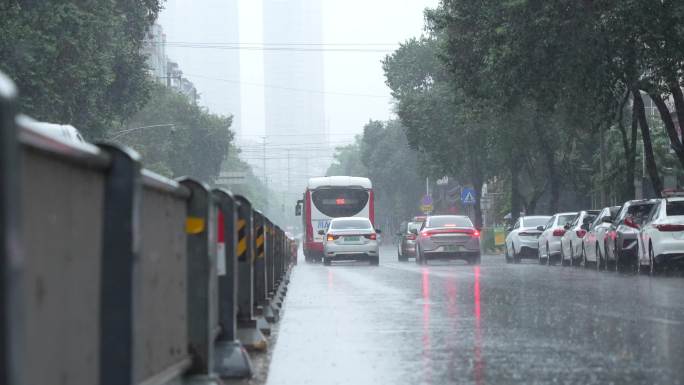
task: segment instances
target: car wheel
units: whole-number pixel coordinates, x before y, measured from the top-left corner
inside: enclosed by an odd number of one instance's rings
[[[589,263],[586,256],[586,252],[585,247],[583,242],[582,247],[582,262],[584,266],[585,270],[589,268]]]
[[[481,263],[481,256],[479,253],[474,256],[473,256],[468,259],[468,264],[473,265],[480,265]]]
[[[371,257],[373,256],[369,257],[369,261],[370,265],[374,266],[378,266],[379,264],[379,256]]]
[[[657,264],[652,246],[653,245],[649,244],[649,255],[650,269],[650,273],[653,275],[657,274],[661,272],[661,267]]]
[[[510,264],[512,261],[512,260],[509,253],[507,245],[505,247],[505,261]]]
[[[399,251],[398,252],[398,261],[400,262],[404,262],[408,261],[408,257],[404,255],[404,254]]]
[[[549,266],[553,264],[555,264],[555,262],[552,262],[552,258],[551,258],[549,245],[547,242],[546,247],[546,254],[547,256],[546,261],[546,265]]]
[[[324,257],[323,260],[323,264],[326,266],[330,266],[331,264],[331,258]]]
[[[576,266],[575,260],[574,251],[572,243],[570,243],[569,248],[570,252],[569,259],[569,266],[574,267],[572,266]]]
[[[521,258],[520,253],[516,253],[515,248],[513,243],[512,245],[513,261],[515,264],[519,264],[521,262]]]
[[[544,265],[546,264],[544,259],[543,259],[541,255],[541,251],[539,247],[538,246],[537,253],[538,261],[539,265]]]
[[[603,268],[603,258],[600,251],[599,244],[597,243],[595,247],[596,263],[596,269],[597,271],[601,271]]]

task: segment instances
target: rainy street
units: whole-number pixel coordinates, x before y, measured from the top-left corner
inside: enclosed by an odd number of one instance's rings
[[[397,261],[395,249],[387,245],[381,249],[380,267],[357,263],[338,263],[329,267],[301,262],[293,271],[277,343],[275,346],[267,384],[437,384],[456,383],[493,384],[569,383],[634,384],[643,383],[684,384],[684,340],[681,329],[684,324],[684,282],[681,278],[620,275],[577,268],[537,265],[536,261],[524,260],[520,265],[506,264],[502,255],[483,255],[482,266],[470,266],[461,262],[431,261],[427,267]]]

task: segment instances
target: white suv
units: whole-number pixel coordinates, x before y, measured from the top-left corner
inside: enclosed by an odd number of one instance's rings
[[[677,197],[660,199],[654,206],[640,231],[639,244],[639,269],[656,273],[660,271],[663,265],[667,263],[684,261],[684,197]]]

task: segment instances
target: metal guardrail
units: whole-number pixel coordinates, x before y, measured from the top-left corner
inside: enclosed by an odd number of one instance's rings
[[[246,349],[263,350],[268,346],[262,332],[270,330],[269,322],[277,321],[290,269],[296,258],[296,243],[266,217],[254,211],[248,199],[223,190],[211,190],[203,183],[186,177],[175,182],[144,169],[135,151],[112,144],[95,145],[65,142],[32,128],[32,119],[16,116],[14,100],[16,93],[11,82],[0,73],[0,265],[0,384],[29,385],[57,382],[78,385],[154,385],[186,383],[220,384],[220,378],[239,378],[251,376],[251,363]]]

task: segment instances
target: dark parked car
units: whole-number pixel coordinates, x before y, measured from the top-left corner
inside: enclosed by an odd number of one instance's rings
[[[612,222],[606,233],[606,245],[605,245],[607,264],[608,268],[615,267],[617,271],[626,271],[633,272],[638,269],[638,238],[640,235],[640,228],[650,213],[652,208],[659,200],[649,199],[651,200],[635,200],[627,201],[622,207]]]
[[[410,258],[414,258],[416,255],[416,235],[413,231],[419,230],[422,225],[422,222],[403,222],[397,235],[398,239],[397,252],[399,261],[406,261]]]

